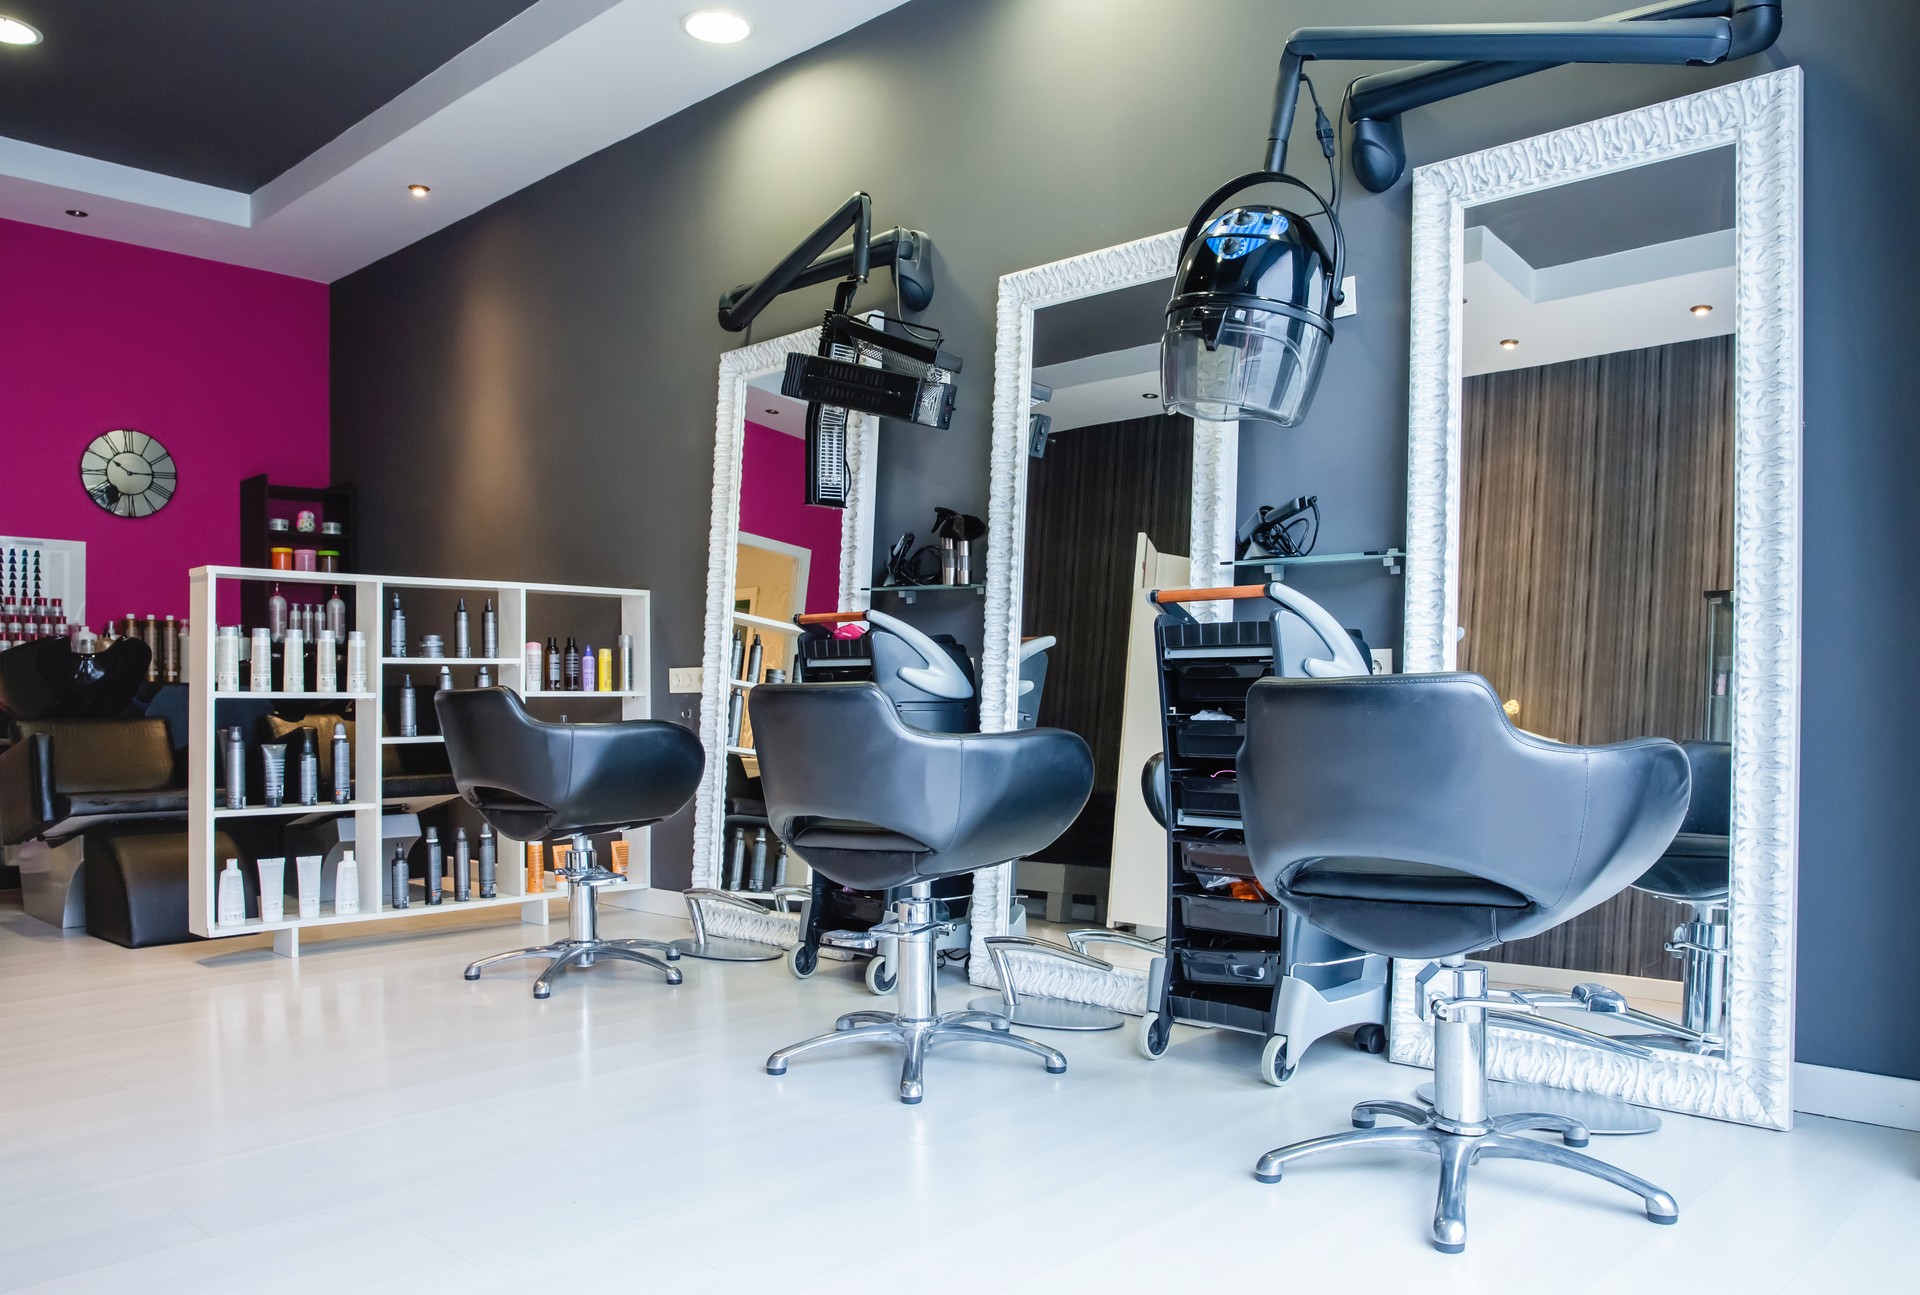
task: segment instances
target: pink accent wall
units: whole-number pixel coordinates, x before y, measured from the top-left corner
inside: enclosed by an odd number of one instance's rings
[[[87,615],[94,627],[127,613],[186,616],[189,567],[238,562],[238,482],[262,471],[286,485],[325,485],[328,477],[328,287],[323,284],[26,224],[0,220],[0,534],[85,541],[87,548]],[[177,493],[158,514],[137,520],[112,516],[88,499],[77,476],[83,449],[96,435],[128,427],[153,435],[172,453],[179,475]]]
[[[739,530],[807,548],[811,553],[805,611],[810,613],[838,611],[842,513],[838,510],[805,505],[805,441],[747,420],[743,451]]]

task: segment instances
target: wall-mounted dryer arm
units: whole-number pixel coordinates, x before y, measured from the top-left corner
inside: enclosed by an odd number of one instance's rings
[[[831,281],[865,282],[872,267],[891,267],[899,287],[902,306],[916,311],[925,309],[932,299],[931,238],[923,232],[898,227],[876,236],[870,234],[872,200],[866,192],[855,193],[759,281],[736,286],[719,299],[719,323],[731,333],[745,330],[773,299],[786,292]],[[854,237],[849,244],[835,248],[833,242],[851,228]]]
[[[1589,22],[1490,24],[1424,24],[1300,29],[1290,37],[1281,58],[1272,115],[1266,170],[1283,172],[1304,63],[1316,59],[1371,60],[1420,59],[1461,60],[1465,64],[1403,71],[1399,112],[1488,84],[1567,63],[1650,65],[1711,65],[1769,47],[1779,30],[1781,0],[1677,0]],[[1369,188],[1381,189],[1379,166],[1359,167],[1360,154],[1395,142],[1378,138],[1380,131],[1359,131],[1361,101],[1357,82],[1352,116],[1356,123],[1356,169]],[[1376,120],[1396,83],[1374,84],[1367,120]],[[1430,77],[1424,92],[1404,88],[1421,82]]]
[[[924,633],[913,626],[882,612],[870,610],[865,615],[871,628],[894,634],[926,663],[925,668],[909,667],[898,670],[899,677],[909,685],[940,699],[952,701],[965,700],[973,696],[972,684],[949,654]]]

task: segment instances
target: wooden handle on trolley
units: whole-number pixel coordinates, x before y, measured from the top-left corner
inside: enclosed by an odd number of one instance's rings
[[[866,620],[866,613],[862,611],[841,611],[826,613],[800,614],[793,617],[795,625],[833,624],[859,622]]]
[[[1208,588],[1191,588],[1152,591],[1149,596],[1153,603],[1161,605],[1203,601],[1252,599],[1266,597],[1266,585],[1255,584]]]

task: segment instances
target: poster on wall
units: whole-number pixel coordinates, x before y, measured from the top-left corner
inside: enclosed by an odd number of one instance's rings
[[[65,633],[68,625],[86,623],[85,585],[87,548],[84,542],[5,536],[0,536],[0,640],[10,642]],[[18,635],[12,630],[15,623],[22,627]]]

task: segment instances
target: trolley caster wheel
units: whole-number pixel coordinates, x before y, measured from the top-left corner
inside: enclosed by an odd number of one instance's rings
[[[1170,1043],[1171,1023],[1166,1021],[1157,1013],[1149,1013],[1143,1017],[1135,1033],[1136,1052],[1148,1059],[1157,1059],[1164,1055]]]
[[[868,992],[876,996],[885,996],[893,993],[897,987],[897,976],[894,972],[888,959],[881,956],[876,956],[868,961],[865,973],[865,982]]]
[[[1292,1078],[1297,1068],[1297,1062],[1290,1061],[1287,1036],[1277,1035],[1268,1038],[1262,1050],[1259,1069],[1260,1078],[1270,1086],[1283,1086]]]
[[[680,960],[682,955],[679,949],[670,946],[663,951],[664,959],[669,962],[676,962]]]
[[[1256,1181],[1267,1184],[1279,1183],[1282,1179],[1282,1172],[1276,1169],[1269,1174],[1264,1174],[1256,1170],[1253,1175]]]
[[[677,986],[683,983],[684,977],[683,973],[676,969],[670,969],[666,974],[665,983],[670,986]]]
[[[1386,1032],[1382,1024],[1368,1023],[1355,1028],[1352,1037],[1352,1043],[1356,1049],[1372,1055],[1379,1055],[1385,1052],[1387,1041]]]
[[[463,972],[463,978],[468,981],[475,981],[479,980],[481,974],[478,970],[468,969]]]
[[[794,977],[801,979],[809,978],[818,967],[818,950],[802,944],[794,947],[787,956],[786,962],[789,970]]]
[[[1064,1062],[1056,1065],[1050,1061],[1046,1063],[1045,1070],[1050,1074],[1065,1074],[1067,1067]]]

